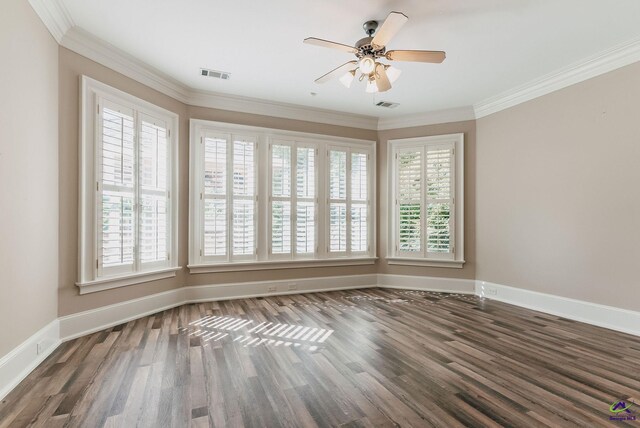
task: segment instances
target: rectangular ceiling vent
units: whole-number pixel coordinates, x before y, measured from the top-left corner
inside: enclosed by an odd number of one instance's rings
[[[376,103],[376,106],[387,108],[395,108],[399,106],[399,103],[395,103],[386,101],[378,101],[380,102]]]
[[[205,76],[225,80],[229,80],[230,78],[230,73],[221,71],[206,69],[202,68],[204,69],[201,69],[201,76]]]

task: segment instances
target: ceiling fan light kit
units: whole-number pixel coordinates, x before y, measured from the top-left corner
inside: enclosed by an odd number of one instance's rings
[[[377,32],[378,21],[367,21],[362,25],[368,36],[360,40],[353,46],[346,45],[317,38],[306,38],[303,43],[340,50],[353,54],[357,57],[357,61],[350,61],[344,64],[315,80],[316,83],[325,83],[335,77],[346,87],[350,87],[357,73],[360,73],[359,81],[366,80],[366,93],[387,92],[402,72],[389,64],[385,64],[377,60],[384,59],[390,61],[405,61],[435,63],[442,63],[447,55],[443,51],[397,50],[386,51],[386,46],[391,39],[408,20],[407,16],[399,12],[391,12]]]

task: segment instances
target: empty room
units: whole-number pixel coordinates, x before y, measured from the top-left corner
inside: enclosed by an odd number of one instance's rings
[[[640,3],[636,0],[426,0],[422,1],[200,0],[3,0],[0,12],[0,427],[640,427]]]

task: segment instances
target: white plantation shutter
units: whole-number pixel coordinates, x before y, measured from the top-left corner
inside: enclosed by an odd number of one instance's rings
[[[271,172],[271,254],[283,258],[290,258],[294,256],[306,257],[315,254],[316,248],[315,240],[316,230],[316,149],[296,142],[276,141],[271,144],[270,168]]]
[[[368,198],[368,154],[355,152],[351,151],[351,196],[350,200],[351,204],[350,214],[351,238],[351,253],[368,251],[368,207],[369,203]]]
[[[328,249],[330,253],[343,253],[347,251],[347,158],[348,150],[332,149],[329,152],[329,247]]]
[[[233,192],[233,232],[232,255],[237,256],[250,256],[255,254],[255,234],[256,230],[255,223],[256,175],[256,166],[255,159],[256,139],[249,137],[243,137],[233,136],[233,182],[232,186]]]
[[[167,127],[165,122],[140,114],[140,140],[138,171],[140,186],[140,209],[139,224],[140,260],[142,264],[166,261],[169,257],[169,205],[168,172],[169,168],[168,135]]]
[[[204,191],[202,195],[204,207],[203,226],[204,239],[202,248],[203,256],[210,257],[227,257],[227,189],[228,165],[227,156],[230,137],[226,135],[208,135],[203,138],[204,152]]]
[[[296,191],[296,196],[295,200],[296,208],[295,216],[296,234],[296,253],[302,255],[313,255],[316,250],[316,246],[315,239],[316,229],[315,225],[316,221],[315,215],[316,211],[316,149],[312,147],[304,147],[298,146],[296,149],[296,179],[295,183]]]
[[[101,104],[98,120],[99,137],[98,146],[98,162],[100,170],[98,187],[99,191],[98,223],[101,227],[98,237],[98,276],[129,272],[135,270],[135,238],[136,234],[135,207],[136,194],[135,167],[135,135],[134,113],[132,109],[104,100]]]
[[[356,253],[365,253],[369,251],[370,219],[369,207],[370,203],[370,178],[368,162],[369,158],[369,152],[348,148],[334,148],[329,150],[329,243],[328,252],[340,255],[350,255]]]
[[[396,184],[396,205],[398,224],[398,232],[397,251],[402,252],[417,253],[422,251],[422,190],[423,186],[422,181],[423,177],[422,168],[422,150],[419,149],[398,152],[396,158],[396,171],[397,175]]]
[[[98,140],[96,145],[98,160],[98,207],[97,214],[100,227],[97,236],[98,252],[97,277],[109,276],[147,270],[168,265],[171,223],[169,194],[170,178],[170,156],[169,131],[166,122],[106,99],[100,99],[97,117]]]
[[[271,254],[291,254],[291,249],[292,227],[291,223],[292,175],[292,148],[291,144],[280,143],[271,145],[271,231]]]
[[[211,261],[225,261],[249,259],[254,258],[256,251],[256,141],[255,137],[226,134],[205,133],[202,137],[203,163],[203,189],[201,196],[203,203],[202,214],[202,241],[201,256]]]
[[[454,149],[450,144],[442,146],[427,146],[426,152],[426,253],[453,253],[452,222],[453,218],[451,215],[453,207],[453,171],[454,161],[453,157]]]

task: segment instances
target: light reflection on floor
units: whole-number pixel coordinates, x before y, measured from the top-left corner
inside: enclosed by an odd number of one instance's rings
[[[247,347],[267,346],[296,348],[302,350],[315,351],[321,348],[335,331],[329,329],[301,325],[265,322],[260,322],[249,319],[224,316],[217,316],[209,315],[189,323],[188,327],[179,328],[180,333],[200,338],[205,346],[216,342],[233,343]],[[285,305],[297,307],[314,307],[320,310],[329,309],[345,312],[353,310],[375,313],[388,310],[385,305],[432,305],[452,299],[460,300],[476,304],[484,302],[484,298],[472,294],[452,293],[445,293],[430,291],[404,290],[398,292],[406,298],[388,298],[363,294],[356,294],[343,297],[344,304],[334,300],[326,300],[310,303],[303,303],[291,302]]]
[[[236,342],[246,347],[253,346],[278,346],[299,348],[314,351],[333,334],[334,330],[298,325],[266,322],[262,322],[254,326],[254,320],[229,317],[208,316],[189,323],[189,327],[179,328],[180,333],[189,333],[189,336],[200,337],[203,342],[216,342],[228,337],[231,342]]]

